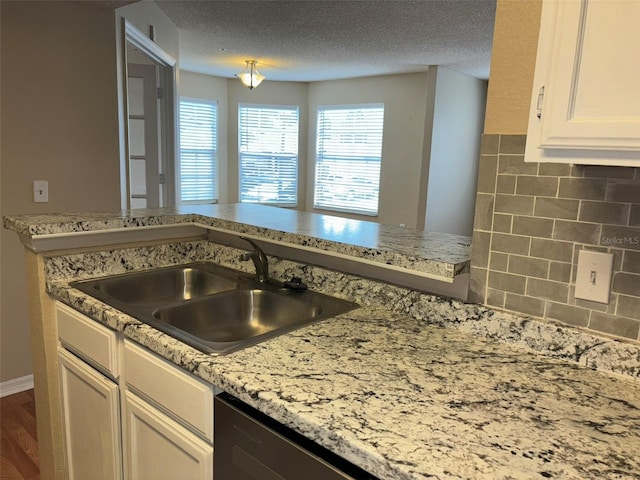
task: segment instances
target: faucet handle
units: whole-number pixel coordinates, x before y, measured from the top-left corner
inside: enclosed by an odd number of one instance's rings
[[[300,277],[297,277],[293,276],[290,281],[285,281],[284,284],[285,287],[292,290],[301,291],[307,290],[307,286],[302,280]]]

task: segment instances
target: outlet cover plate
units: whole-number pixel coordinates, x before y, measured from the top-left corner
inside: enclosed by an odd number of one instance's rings
[[[34,180],[33,183],[33,201],[36,203],[48,203],[48,181],[44,180]]]
[[[575,298],[608,304],[609,300],[613,268],[613,253],[598,252],[587,250],[580,250],[578,256],[577,270],[576,277]]]

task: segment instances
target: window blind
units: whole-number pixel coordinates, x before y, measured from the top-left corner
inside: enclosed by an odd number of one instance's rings
[[[317,118],[317,141],[315,179],[314,207],[325,209],[371,215],[377,215],[378,208],[383,131],[384,104],[371,105],[319,107]]]
[[[180,203],[214,203],[218,202],[217,155],[217,104],[212,102],[191,101],[184,100],[180,102],[180,156],[179,160],[180,188]]]
[[[282,206],[297,206],[298,141],[299,113],[298,106],[280,106],[276,107],[240,104],[239,109],[239,194],[241,202],[276,204]]]

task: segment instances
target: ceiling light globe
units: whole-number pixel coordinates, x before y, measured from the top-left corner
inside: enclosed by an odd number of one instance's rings
[[[253,60],[246,60],[247,68],[245,72],[239,73],[236,76],[245,87],[252,89],[258,86],[265,78],[265,76],[259,73],[256,68],[257,61]]]

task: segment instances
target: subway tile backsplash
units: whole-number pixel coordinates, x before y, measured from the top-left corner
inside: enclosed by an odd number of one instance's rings
[[[596,334],[600,333],[640,342],[640,168],[524,163],[525,135],[484,135],[482,141],[471,263],[470,300],[482,304],[587,329]],[[574,295],[577,255],[582,248],[614,253],[614,275],[609,305],[577,299]]]

